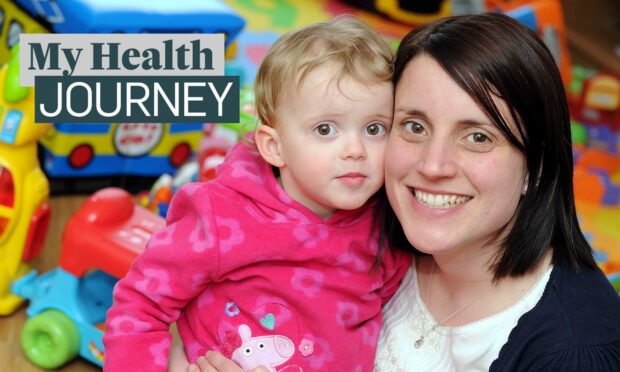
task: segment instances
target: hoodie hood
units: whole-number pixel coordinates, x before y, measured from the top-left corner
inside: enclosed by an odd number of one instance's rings
[[[263,213],[266,218],[275,222],[294,221],[301,224],[308,223],[321,223],[326,222],[344,224],[351,222],[365,210],[369,203],[355,210],[346,211],[342,210],[337,212],[325,221],[312,211],[290,197],[281,187],[272,170],[272,166],[261,157],[255,145],[241,141],[232,148],[227,155],[225,160],[217,169],[217,176],[215,181],[237,192],[242,197],[247,198],[246,202],[252,203]]]

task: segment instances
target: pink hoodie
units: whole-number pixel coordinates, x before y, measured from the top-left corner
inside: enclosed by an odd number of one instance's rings
[[[373,227],[373,201],[356,210],[337,212],[325,221],[287,195],[280,187],[269,165],[245,144],[238,144],[218,171],[218,178],[212,182],[188,184],[176,192],[168,214],[166,228],[153,235],[144,253],[136,260],[127,276],[118,282],[114,292],[114,303],[107,315],[106,325],[104,371],[166,371],[170,341],[169,325],[176,321],[189,360],[193,361],[210,349],[218,350],[230,357],[246,370],[263,364],[273,371],[371,371],[381,324],[381,306],[392,296],[411,262],[410,255],[384,248],[380,266],[374,267],[377,250],[377,229]]]

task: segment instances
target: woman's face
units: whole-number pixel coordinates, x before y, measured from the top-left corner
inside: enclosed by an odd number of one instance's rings
[[[411,61],[404,71],[395,92],[395,115],[386,155],[386,188],[389,199],[409,241],[420,251],[431,254],[476,251],[491,240],[495,233],[511,220],[527,180],[524,156],[514,147],[492,123],[471,97],[456,84],[434,59],[422,53]],[[506,112],[505,105],[499,98],[496,103],[502,112]]]

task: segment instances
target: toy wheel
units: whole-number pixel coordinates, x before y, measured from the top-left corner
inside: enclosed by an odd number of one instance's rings
[[[71,152],[69,156],[69,164],[74,168],[79,169],[84,167],[89,164],[92,160],[94,156],[94,151],[91,145],[85,144],[81,144],[74,148]]]
[[[172,151],[170,157],[170,161],[173,166],[177,167],[181,166],[190,155],[191,151],[190,145],[186,143],[181,143],[176,145]]]
[[[22,331],[21,340],[22,348],[28,359],[37,366],[48,369],[54,369],[73,359],[78,355],[80,343],[80,338],[78,330],[73,321],[61,312],[54,310],[49,310],[28,319]]]

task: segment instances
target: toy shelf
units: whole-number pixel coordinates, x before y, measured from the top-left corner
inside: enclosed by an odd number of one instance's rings
[[[620,0],[592,0],[588,1],[578,0],[561,0],[563,6],[567,35],[571,51],[573,63],[620,75]]]

